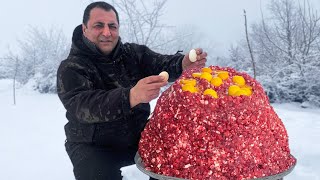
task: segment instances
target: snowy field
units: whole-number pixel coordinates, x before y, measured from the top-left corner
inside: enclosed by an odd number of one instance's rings
[[[69,180],[74,179],[72,171],[72,166],[64,149],[64,142],[65,138],[63,126],[67,121],[64,116],[65,112],[64,108],[56,95],[45,95],[33,92],[26,88],[17,90],[17,105],[13,106],[12,87],[12,82],[7,80],[0,80],[0,114],[1,118],[0,135],[0,158],[1,180]],[[289,134],[289,141],[292,154],[298,159],[298,163],[293,172],[284,179],[286,180],[300,180],[304,179],[313,180],[320,180],[320,141],[320,108],[300,108],[298,104],[273,104],[276,111],[283,121]],[[122,169],[125,180],[146,180],[149,178],[143,174],[133,165]]]

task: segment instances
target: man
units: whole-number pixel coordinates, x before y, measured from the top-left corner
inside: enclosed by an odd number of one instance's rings
[[[83,24],[76,27],[73,34],[71,51],[67,59],[61,62],[57,75],[57,89],[59,97],[67,111],[66,115],[68,122],[65,126],[65,131],[67,138],[65,145],[68,154],[74,167],[75,178],[79,180],[117,180],[122,179],[120,169],[121,167],[134,164],[134,156],[137,151],[140,134],[146,124],[150,111],[149,102],[159,96],[160,88],[168,83],[163,77],[158,75],[161,71],[167,71],[170,75],[169,81],[173,81],[179,77],[183,70],[192,67],[204,67],[207,54],[200,49],[197,49],[197,61],[192,63],[188,57],[178,53],[174,55],[162,55],[151,51],[148,47],[131,43],[122,43],[119,36],[119,19],[118,14],[114,7],[104,2],[94,2],[85,8],[83,19]]]

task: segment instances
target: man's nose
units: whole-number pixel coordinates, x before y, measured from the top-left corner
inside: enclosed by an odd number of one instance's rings
[[[102,34],[105,36],[109,37],[110,35],[111,37],[111,33],[110,30],[108,26],[104,27]]]

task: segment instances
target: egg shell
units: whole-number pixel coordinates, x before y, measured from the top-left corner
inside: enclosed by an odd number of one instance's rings
[[[164,77],[166,82],[167,80],[168,82],[169,76],[169,75],[166,71],[162,71],[159,75]]]
[[[196,51],[197,50],[194,49],[190,50],[189,54],[189,58],[191,62],[193,62],[197,61],[197,56]]]

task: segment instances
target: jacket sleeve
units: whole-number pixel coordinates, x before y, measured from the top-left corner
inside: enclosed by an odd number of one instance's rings
[[[177,53],[173,55],[165,55],[157,53],[153,51],[146,46],[142,45],[138,45],[134,44],[134,48],[137,56],[138,56],[139,62],[141,68],[147,76],[154,75],[158,74],[163,71],[167,71],[169,74],[169,81],[171,82],[175,80],[181,75],[182,71],[182,61],[184,57],[184,55]]]
[[[60,66],[57,73],[57,89],[58,95],[64,106],[69,113],[79,121],[82,123],[99,123],[112,121],[116,121],[121,119],[125,119],[130,113],[129,92],[131,88],[124,88],[120,87],[107,91],[106,90],[93,88],[93,77],[90,77],[89,68],[77,63],[74,63],[63,61]]]

